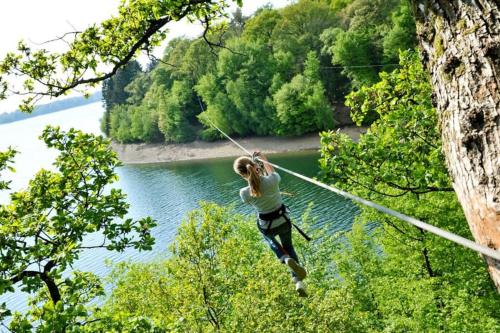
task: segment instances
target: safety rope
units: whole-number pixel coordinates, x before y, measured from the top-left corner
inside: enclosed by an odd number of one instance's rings
[[[320,66],[320,69],[332,69],[351,68],[375,68],[389,66],[400,66],[400,64],[398,63],[389,63],[385,64],[380,64],[360,65],[345,65],[325,66]]]
[[[425,230],[441,237],[478,252],[482,254],[500,261],[500,252],[482,245],[460,236],[421,221],[386,207],[339,189],[303,175],[275,164],[261,159],[261,161],[270,165],[289,174],[342,196],[387,214],[398,218],[421,229]],[[208,121],[212,127],[216,129],[239,148],[251,157],[252,153],[245,148],[218,127],[205,115],[204,119]]]

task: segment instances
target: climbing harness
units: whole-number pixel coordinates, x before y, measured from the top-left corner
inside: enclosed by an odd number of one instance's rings
[[[271,228],[271,226],[273,221],[281,217],[283,217],[289,225],[293,226],[307,241],[311,241],[311,237],[310,237],[294,223],[292,222],[287,213],[287,208],[283,203],[277,210],[267,213],[258,213],[259,219],[269,222],[267,227],[263,232],[266,236]],[[263,230],[263,229],[259,227],[259,229]]]
[[[259,160],[272,166],[277,169],[306,181],[364,205],[375,209],[386,214],[396,217],[423,230],[425,230],[434,234],[480,253],[484,255],[500,261],[500,251],[495,250],[455,234],[426,223],[414,218],[391,209],[334,187],[323,183],[270,162],[259,159]],[[239,148],[251,157],[252,153],[245,148],[218,127],[206,116],[204,118],[217,130]]]

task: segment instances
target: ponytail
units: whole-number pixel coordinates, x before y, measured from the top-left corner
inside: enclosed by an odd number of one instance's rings
[[[260,197],[262,193],[261,194],[260,185],[260,177],[256,169],[255,165],[247,164],[246,167],[247,170],[249,175],[248,179],[248,183],[250,187],[251,196],[254,197]]]
[[[234,171],[247,180],[250,188],[250,195],[253,197],[259,197],[262,195],[260,186],[261,184],[260,180],[260,176],[257,170],[256,165],[249,157],[241,157],[236,159],[233,165]]]

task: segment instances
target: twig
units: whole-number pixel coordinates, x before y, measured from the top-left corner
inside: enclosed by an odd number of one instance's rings
[[[60,36],[43,42],[36,42],[31,39],[28,39],[30,42],[34,44],[39,46],[47,44],[58,41],[63,41],[67,43],[68,45],[68,42],[63,38],[65,38],[69,35],[73,35],[75,36],[83,32],[81,31],[72,31],[64,33],[62,36]]]
[[[246,54],[236,51],[224,45],[223,38],[226,31],[222,31],[222,32],[219,37],[219,41],[216,43],[213,42],[208,39],[207,35],[210,30],[210,25],[211,19],[207,16],[202,20],[200,20],[200,21],[204,27],[204,30],[202,36],[203,40],[206,42],[210,49],[210,51],[213,55],[217,57],[218,56],[216,52],[215,53],[215,48],[220,48],[225,49],[229,51],[234,54],[239,54],[237,55],[245,56]]]

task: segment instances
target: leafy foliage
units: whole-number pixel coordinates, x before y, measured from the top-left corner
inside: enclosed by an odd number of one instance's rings
[[[189,87],[189,83],[185,81],[174,81],[170,92],[165,91],[160,100],[158,105],[159,119],[159,127],[164,136],[166,142],[180,142],[191,141],[195,134],[193,128],[190,126],[188,121],[189,113],[193,113],[193,110],[199,106],[189,103],[193,101],[192,91]]]
[[[364,83],[375,83],[377,74],[385,63],[392,62],[399,49],[415,46],[414,24],[405,0],[378,1],[373,11],[371,4],[363,0],[338,2],[302,0],[278,10],[266,6],[258,10],[254,16],[247,18],[235,12],[229,22],[214,24],[204,37],[219,41],[223,47],[214,49],[202,39],[175,39],[166,47],[163,59],[146,76],[140,76],[125,89],[129,93],[136,92],[135,96],[130,96],[125,107],[114,110],[116,118],[109,136],[121,142],[149,141],[153,138],[170,142],[181,142],[200,137],[205,140],[217,139],[220,135],[210,127],[210,121],[229,134],[242,136],[253,135],[299,135],[323,129],[331,129],[334,125],[335,106],[342,106],[344,98],[352,86],[358,87]],[[138,117],[138,109],[131,105],[148,105],[145,116]],[[151,116],[150,127],[141,126]],[[340,64],[345,66],[344,70],[332,65],[332,59],[335,65]],[[127,130],[131,126],[137,129],[131,133]],[[182,86],[186,91],[181,93],[178,89]],[[182,101],[172,96],[182,96]]]
[[[345,135],[335,132],[322,132],[322,157],[321,164],[324,176],[335,179],[337,184],[351,188],[362,187],[375,192],[391,196],[401,196],[409,193],[420,194],[433,191],[452,191],[441,148],[441,141],[437,125],[437,116],[431,102],[431,88],[428,76],[421,65],[418,54],[414,52],[402,52],[400,62],[401,68],[389,73],[380,73],[380,82],[368,87],[366,86],[348,96],[347,103],[351,108],[352,116],[360,125],[365,118],[375,113],[378,118],[357,143]]]
[[[74,271],[72,276],[63,273],[78,259],[81,252],[91,248],[101,248],[113,251],[121,251],[130,247],[140,250],[150,250],[154,242],[150,232],[155,223],[151,218],[145,218],[135,221],[125,217],[128,209],[124,193],[118,189],[106,189],[107,185],[113,183],[117,177],[114,170],[120,163],[104,138],[71,130],[64,132],[54,127],[47,127],[41,137],[49,148],[56,148],[60,153],[54,163],[55,171],[41,169],[29,183],[27,189],[12,193],[10,203],[0,206],[0,294],[12,291],[15,286],[31,294],[36,294],[30,311],[24,314],[14,314],[10,326],[12,330],[20,332],[35,330],[41,332],[62,332],[66,328],[84,322],[92,311],[92,307],[86,307],[89,301],[103,293],[101,282],[96,276],[90,273]],[[2,166],[12,158],[12,151],[1,155]],[[87,235],[95,235],[93,242]]]
[[[10,147],[7,151],[1,152],[0,153],[0,173],[7,169],[11,171],[15,171],[11,165],[13,162],[13,160],[17,151],[11,148]],[[6,181],[0,180],[0,190],[10,189],[9,188],[9,181]]]
[[[398,60],[399,51],[411,50],[417,45],[416,36],[416,26],[411,11],[410,5],[407,1],[403,1],[398,9],[391,14],[392,27],[389,30],[384,37],[383,42],[383,48],[384,58],[386,62],[394,62]]]
[[[259,240],[256,228],[237,215],[210,204],[203,204],[200,210],[192,213],[179,234],[172,251],[172,257],[158,263],[133,265],[123,268],[113,279],[118,283],[105,311],[124,320],[144,316],[155,326],[177,331],[283,331],[394,332],[463,331],[493,332],[500,329],[499,302],[495,287],[491,284],[483,263],[476,253],[393,218],[364,207],[351,231],[343,235],[332,235],[315,229],[317,241],[308,247],[296,239],[302,260],[310,272],[308,280],[310,296],[304,303],[296,299],[282,267]],[[464,216],[454,192],[448,190],[450,182],[443,161],[440,138],[437,131],[435,110],[431,106],[429,81],[415,52],[403,52],[401,56],[401,68],[390,73],[381,73],[379,82],[351,94],[347,99],[358,122],[375,112],[378,118],[357,143],[335,133],[325,132],[322,138],[322,175],[324,179],[397,210],[466,237],[471,237]],[[154,288],[143,288],[150,280],[157,281]],[[316,72],[305,70],[311,76]]]
[[[297,299],[285,269],[264,245],[253,223],[229,209],[206,203],[188,216],[171,248],[171,257],[154,263],[119,265],[111,278],[115,289],[103,309],[91,303],[105,292],[101,280],[90,272],[66,272],[84,250],[95,247],[121,251],[130,246],[146,251],[154,244],[149,230],[156,224],[149,218],[134,221],[125,217],[128,208],[121,190],[104,188],[116,179],[114,168],[119,164],[103,138],[49,127],[42,136],[48,146],[62,151],[55,164],[56,171],[41,170],[25,190],[11,194],[11,203],[0,207],[0,294],[11,291],[16,286],[35,295],[28,313],[12,315],[5,305],[0,305],[0,320],[11,316],[10,329],[17,332],[165,332],[219,331],[266,332],[382,332],[494,332],[500,330],[499,299],[477,254],[397,220],[365,208],[350,232],[338,236],[314,229],[317,241],[307,247],[300,238],[295,240],[302,260],[309,269],[309,299]],[[414,26],[407,2],[354,0],[300,1],[282,10],[261,9],[255,17],[247,19],[237,12],[229,24],[221,23],[207,33],[209,38],[222,39],[225,49],[213,50],[201,40],[176,39],[167,48],[162,60],[120,82],[119,97],[109,91],[112,101],[104,123],[111,137],[123,142],[167,140],[177,142],[191,139],[206,116],[228,132],[239,134],[296,134],[332,127],[329,104],[343,96],[350,85],[359,89],[346,97],[355,121],[373,123],[357,143],[335,132],[322,133],[322,179],[458,234],[471,237],[445,168],[427,76],[414,52],[398,52],[415,45]],[[8,87],[3,78],[21,70],[30,77],[22,88],[31,95],[23,106],[28,110],[39,95],[59,95],[82,83],[92,84],[108,76],[99,72],[99,62],[113,66],[113,71],[126,64],[141,46],[149,49],[163,39],[162,24],[186,16],[212,18],[221,13],[225,1],[140,1],[123,3],[119,16],[77,35],[67,54],[52,55],[45,51],[34,52],[20,43],[20,55],[9,54],[1,66],[0,94],[3,98]],[[0,172],[10,167],[15,151],[0,152]],[[392,63],[400,53],[400,68],[390,73],[378,72]],[[103,242],[87,244],[89,234],[98,235]],[[344,66],[343,74],[329,67],[332,62]],[[204,131],[204,138],[214,138],[212,131]],[[69,77],[63,78],[57,75],[62,69]],[[0,182],[0,190],[8,187],[8,182]],[[95,78],[82,77],[89,70]]]
[[[373,1],[368,0],[338,1],[331,4],[338,10],[338,15],[342,24],[326,29],[320,37],[324,44],[323,53],[332,55],[332,63],[345,66],[343,71],[352,81],[353,86],[358,88],[364,85],[374,84],[378,78],[377,73],[385,67],[389,69],[395,68],[392,62],[396,62],[399,50],[413,49],[416,45],[415,24],[410,12],[408,0],[379,0]]]
[[[118,70],[116,74],[112,77],[104,81],[102,90],[103,92],[103,103],[106,110],[110,109],[114,106],[118,104],[122,104],[126,102],[127,98],[131,95],[125,89],[136,77],[142,73],[142,69],[137,61],[131,61],[125,65],[122,69]],[[140,91],[134,91],[136,94],[140,94]]]
[[[450,187],[450,180],[444,165],[435,111],[432,107],[429,81],[416,53],[404,51],[401,55],[401,68],[390,73],[380,73],[380,82],[350,94],[348,101],[359,123],[371,112],[376,112],[379,117],[357,143],[337,133],[327,132],[322,134],[321,165],[323,179],[386,206],[431,224],[469,238],[470,232],[456,196]],[[476,254],[462,247],[368,208],[360,207],[362,211],[359,219],[365,223],[377,220],[377,224],[369,234],[376,243],[366,247],[374,241],[365,238],[359,246],[364,246],[364,251],[354,251],[358,247],[351,241],[352,253],[345,253],[343,263],[336,266],[355,277],[353,287],[370,314],[374,314],[373,320],[375,331],[494,331],[500,329],[500,318],[492,312],[498,299],[495,289],[489,280],[483,264]],[[481,326],[475,326],[476,319],[481,318]],[[360,262],[357,258],[363,258],[367,263]]]
[[[129,112],[127,107],[123,105],[117,105],[109,112],[109,118],[110,136],[114,138],[120,142],[134,142],[131,131],[132,126]]]
[[[132,318],[139,314],[147,317],[157,326],[169,331],[188,332],[195,330],[207,332],[219,331],[230,332],[238,331],[247,332],[264,331],[268,332],[323,329],[338,327],[352,327],[351,331],[363,326],[355,323],[349,325],[351,304],[342,298],[346,293],[333,290],[326,294],[321,304],[328,307],[329,313],[321,311],[316,314],[322,319],[315,321],[307,320],[307,314],[312,314],[316,308],[313,302],[298,300],[285,267],[278,262],[261,240],[254,224],[229,209],[208,203],[202,203],[201,208],[192,212],[182,226],[171,249],[172,254],[170,258],[157,263],[120,266],[111,279],[117,283],[105,311],[121,318]],[[319,281],[317,273],[310,280]],[[143,288],[147,282],[152,288]],[[312,255],[313,249],[306,254]]]
[[[208,117],[218,126],[230,133],[235,133],[239,135],[260,134],[258,135],[272,134],[276,121],[274,108],[266,97],[275,69],[275,62],[269,49],[263,44],[238,40],[234,40],[231,46],[237,53],[226,50],[220,51],[216,74],[210,73],[200,79],[196,89],[207,105],[207,110],[199,117],[202,122],[204,117]]]
[[[493,288],[488,285],[488,277],[478,257],[473,253],[457,246],[448,247],[446,241],[433,239],[427,242],[441,244],[432,250],[432,264],[439,276],[429,277],[424,267],[420,242],[406,239],[406,244],[383,237],[385,231],[381,228],[371,229],[359,221],[354,224],[353,230],[345,235],[334,235],[318,230],[312,231],[318,241],[305,245],[302,239],[295,239],[300,258],[309,270],[307,281],[310,295],[307,299],[297,298],[285,266],[279,263],[263,241],[253,221],[236,214],[232,210],[209,203],[201,203],[201,207],[190,213],[179,230],[169,258],[151,263],[117,265],[111,279],[116,287],[102,312],[118,321],[126,322],[135,318],[143,318],[159,330],[181,332],[203,331],[240,332],[378,332],[467,331],[492,332],[500,327],[500,319],[496,310],[500,303]],[[453,224],[455,218],[464,219],[455,200],[444,198],[448,205],[444,205],[439,215]],[[310,223],[310,216],[305,211],[302,224]],[[451,253],[455,260],[449,261]]]
[[[143,72],[137,61],[131,61],[125,65],[122,69],[119,69],[115,75],[103,82],[102,92],[103,102],[106,111],[103,118],[101,120],[101,129],[105,134],[109,135],[110,131],[110,118],[109,120],[110,110],[116,105],[125,103],[130,95],[125,89],[126,86],[131,83],[136,76]]]
[[[278,133],[283,133],[295,135],[300,135],[313,130],[319,130],[333,128],[333,122],[332,111],[325,95],[325,91],[320,78],[319,68],[320,64],[315,52],[311,51],[308,55],[305,66],[304,74],[299,74],[294,77],[290,83],[283,84],[279,90],[274,95],[274,100],[277,110],[277,115],[280,122]]]
[[[136,1],[125,1],[120,4],[117,15],[98,24],[94,24],[82,32],[76,31],[65,34],[62,39],[70,45],[64,53],[54,53],[44,49],[34,50],[23,41],[19,42],[17,52],[9,52],[0,64],[0,99],[6,99],[8,90],[20,95],[27,95],[20,108],[27,111],[31,110],[36,102],[44,96],[60,96],[79,86],[92,87],[115,74],[118,69],[124,66],[142,50],[148,54],[166,38],[166,33],[162,29],[167,23],[180,20],[185,17],[191,20],[203,19],[209,22],[224,15],[224,10],[228,5],[227,0],[164,0],[160,1],[138,0]],[[17,87],[14,81],[9,81],[11,76],[22,75],[24,79],[21,86]],[[234,0],[234,2],[241,6],[241,0]],[[69,36],[71,40],[65,40]]]
[[[351,79],[355,86],[372,83],[376,81],[378,70],[377,66],[380,62],[376,55],[374,56],[373,51],[376,47],[374,37],[366,31],[344,31],[340,28],[335,28],[325,32],[322,36],[325,40],[331,40],[335,41],[332,47],[328,49],[328,53],[333,54],[332,59],[333,63],[346,66],[345,71],[346,75]]]

